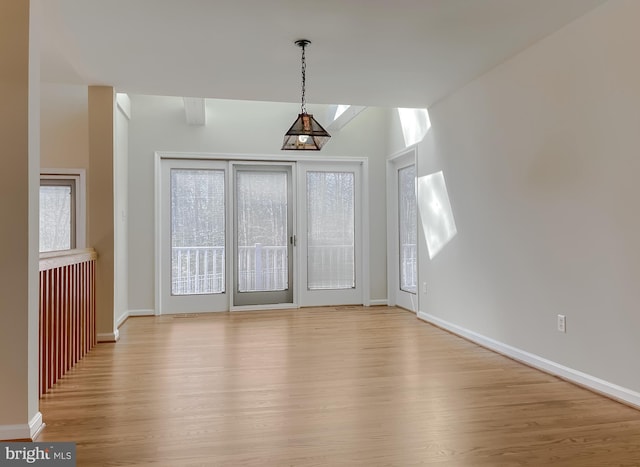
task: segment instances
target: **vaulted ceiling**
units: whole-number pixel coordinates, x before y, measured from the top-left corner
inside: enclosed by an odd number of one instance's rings
[[[398,107],[427,107],[528,46],[605,2],[600,0],[205,0],[45,0],[43,6],[42,80],[48,82],[114,85],[118,91],[132,93],[288,102],[300,102],[300,49],[293,44],[295,39],[308,38],[313,42],[307,49],[307,98],[309,102],[329,104],[338,103]]]

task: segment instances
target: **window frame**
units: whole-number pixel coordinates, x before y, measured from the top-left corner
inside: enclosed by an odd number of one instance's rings
[[[59,168],[55,169],[40,169],[40,186],[70,186],[72,190],[71,215],[72,230],[71,233],[71,249],[81,249],[86,248],[86,173],[85,169],[76,169]]]

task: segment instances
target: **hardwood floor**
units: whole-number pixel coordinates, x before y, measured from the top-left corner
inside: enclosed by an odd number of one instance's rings
[[[37,441],[76,441],[79,466],[161,465],[172,466],[388,466],[432,465],[443,466],[640,466],[640,412],[518,363],[420,321],[411,313],[395,308],[334,307],[297,310],[131,318],[120,329],[120,343],[100,344],[40,401],[46,427]]]

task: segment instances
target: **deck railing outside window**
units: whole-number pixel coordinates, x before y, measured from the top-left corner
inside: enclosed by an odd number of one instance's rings
[[[223,293],[225,289],[225,247],[172,247],[172,295],[180,295]],[[288,285],[287,247],[256,244],[254,246],[238,248],[238,269],[239,291],[284,290]],[[334,245],[309,248],[308,264],[315,269],[313,289],[353,288],[355,283],[354,262],[354,245]]]
[[[402,251],[401,254],[401,289],[407,292],[416,293],[417,289],[417,246],[414,242],[413,244],[401,244]]]

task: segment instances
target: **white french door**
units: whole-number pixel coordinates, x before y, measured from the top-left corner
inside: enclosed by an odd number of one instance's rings
[[[298,165],[298,197],[301,208],[298,218],[300,237],[298,244],[301,262],[300,273],[300,303],[307,306],[342,304],[363,304],[364,288],[362,233],[362,165],[357,163],[325,164],[314,162],[300,163]]]
[[[415,149],[412,149],[389,161],[388,166],[387,180],[388,188],[387,194],[388,244],[388,305],[397,305],[415,312],[418,310],[417,295],[418,280],[417,223],[416,159]]]
[[[160,314],[187,313],[305,306],[363,304],[368,284],[363,265],[363,194],[365,190],[362,161],[283,161],[224,159],[213,156],[209,159],[189,159],[183,155],[156,156],[156,193],[157,309]]]
[[[164,314],[215,311],[227,311],[229,302],[228,257],[227,253],[229,233],[227,215],[228,163],[220,161],[190,160],[164,160],[161,165],[160,176],[160,199],[159,220],[160,266],[159,270],[160,290],[160,312]]]

